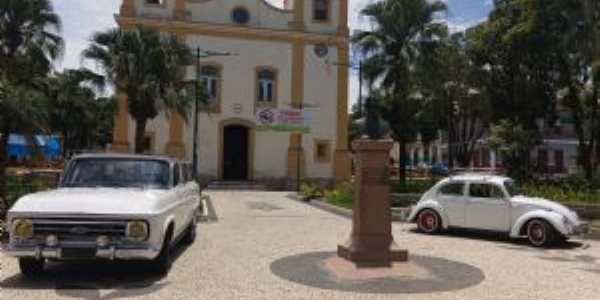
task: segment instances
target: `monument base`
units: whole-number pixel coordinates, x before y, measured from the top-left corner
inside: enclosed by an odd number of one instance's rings
[[[338,246],[337,252],[339,257],[347,259],[357,265],[366,267],[391,266],[391,262],[398,261],[403,262],[408,260],[408,250],[399,249],[394,240],[392,233],[390,186],[388,182],[389,172],[388,168],[389,160],[389,154],[394,142],[390,140],[371,140],[363,138],[353,142],[355,165],[356,167],[352,232],[348,241]]]
[[[369,241],[363,237],[360,244],[357,243],[351,240],[343,244],[338,245],[337,252],[338,256],[354,263],[358,265],[375,267],[380,266],[390,266],[394,262],[404,262],[408,261],[408,250],[404,249],[400,249],[394,241],[391,242],[388,247],[383,247],[379,246],[369,247]],[[372,244],[377,246],[377,243]]]

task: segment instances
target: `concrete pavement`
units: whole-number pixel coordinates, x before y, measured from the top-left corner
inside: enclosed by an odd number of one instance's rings
[[[418,274],[412,277],[398,278],[395,282],[366,284],[362,280],[351,284],[323,273],[320,262],[333,254],[338,244],[348,237],[350,230],[350,220],[290,199],[283,192],[248,192],[214,191],[211,193],[212,222],[199,224],[199,237],[191,247],[180,249],[172,270],[167,277],[157,278],[144,272],[138,264],[97,262],[78,264],[51,264],[46,277],[38,281],[27,281],[19,275],[17,261],[0,254],[0,299],[59,299],[70,298],[103,299],[129,298],[152,299],[406,299],[599,299],[600,288],[600,241],[575,241],[556,249],[538,249],[494,235],[486,235],[461,232],[437,236],[428,236],[413,232],[412,224],[394,224],[393,230],[397,243],[409,249]],[[435,278],[434,281],[418,280],[422,278]]]

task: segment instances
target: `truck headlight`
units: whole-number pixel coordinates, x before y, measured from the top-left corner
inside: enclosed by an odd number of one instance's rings
[[[19,239],[28,239],[32,237],[33,237],[33,224],[31,220],[27,219],[15,219],[12,223],[12,235],[15,237]]]
[[[127,223],[126,230],[126,237],[131,240],[133,241],[140,242],[147,240],[149,236],[149,230],[148,223],[144,221],[132,221]]]

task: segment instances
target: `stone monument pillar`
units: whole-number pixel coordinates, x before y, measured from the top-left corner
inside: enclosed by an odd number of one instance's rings
[[[362,138],[352,143],[355,151],[355,164],[356,168],[353,219],[353,224],[351,236],[347,242],[338,246],[337,255],[351,261],[358,265],[375,266],[390,266],[393,261],[408,261],[408,251],[399,249],[394,241],[391,230],[391,212],[390,187],[388,181],[388,174],[389,152],[393,145],[392,140],[377,140]]]

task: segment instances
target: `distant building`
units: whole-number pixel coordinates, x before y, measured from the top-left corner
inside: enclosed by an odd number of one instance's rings
[[[577,161],[578,153],[578,141],[575,132],[573,121],[568,112],[561,111],[555,125],[550,127],[542,121],[538,122],[542,137],[542,143],[531,151],[531,160],[534,166],[543,174],[551,176],[561,176],[578,173],[579,169]],[[423,144],[420,138],[406,147],[409,154],[408,166],[413,167],[432,165],[440,162],[448,166],[448,144],[447,135],[440,133],[438,138],[428,144]],[[474,170],[497,171],[502,169],[502,158],[489,148],[486,137],[477,142],[469,168]],[[398,152],[396,144],[391,153],[392,158],[397,162]]]

